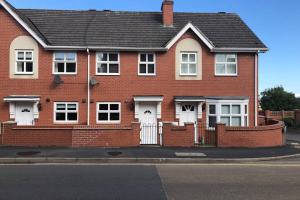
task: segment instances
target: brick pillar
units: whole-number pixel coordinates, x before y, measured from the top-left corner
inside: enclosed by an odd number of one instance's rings
[[[224,135],[226,130],[225,129],[226,125],[221,123],[217,123],[216,126],[216,146],[218,147],[222,147],[223,139],[224,139]]]
[[[2,130],[1,138],[2,136],[2,143],[1,143],[2,145],[9,144],[14,144],[16,140],[15,134],[13,134],[12,129],[12,128],[16,126],[18,124],[15,122],[3,122],[3,126],[1,132]]]
[[[269,113],[272,111],[268,110],[265,110],[265,116],[268,120],[269,119],[271,114]]]
[[[296,110],[294,111],[295,119],[295,124],[296,126],[300,126],[300,110]]]

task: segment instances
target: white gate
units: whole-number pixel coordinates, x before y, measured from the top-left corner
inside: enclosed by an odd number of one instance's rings
[[[142,124],[141,125],[141,129],[140,138],[141,142],[139,142],[143,145],[154,145],[158,144],[158,124],[156,123],[144,123]]]

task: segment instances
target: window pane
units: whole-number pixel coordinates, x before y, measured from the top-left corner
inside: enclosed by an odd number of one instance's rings
[[[76,71],[76,63],[66,63],[66,72],[71,73],[75,73]]]
[[[67,120],[72,121],[77,121],[77,113],[68,113],[67,116]]]
[[[99,113],[98,116],[98,120],[103,121],[108,121],[108,113]]]
[[[119,65],[117,64],[109,64],[109,73],[119,73]]]
[[[26,52],[26,60],[32,60],[32,52]]]
[[[228,64],[227,67],[227,73],[230,74],[236,74],[236,64]]]
[[[222,105],[221,112],[223,114],[230,114],[230,105]]]
[[[215,127],[216,121],[217,118],[214,116],[210,116],[209,119],[209,127]]]
[[[221,117],[221,123],[225,123],[227,125],[225,126],[230,126],[230,117]]]
[[[140,64],[140,73],[144,73],[142,74],[147,73],[146,68],[146,64]]]
[[[100,64],[99,66],[98,64],[97,73],[107,73],[107,64]]]
[[[249,106],[245,105],[245,109],[244,113],[247,114],[248,112],[248,107]]]
[[[181,73],[186,74],[188,73],[188,64],[181,64]]]
[[[110,120],[113,121],[119,121],[120,119],[120,114],[118,113],[110,113]]]
[[[65,119],[66,116],[65,113],[56,113],[56,121],[65,121],[66,117]]]
[[[216,105],[209,105],[209,114],[216,114]]]
[[[244,118],[244,126],[248,126],[248,119],[246,115]]]
[[[53,54],[55,55],[55,60],[61,61],[64,60],[64,53],[57,53]]]
[[[152,54],[148,54],[148,62],[154,62],[154,55]]]
[[[97,60],[100,61],[107,61],[107,53],[98,53],[97,56]]]
[[[241,117],[232,117],[232,126],[241,126]]]
[[[190,111],[194,111],[195,109],[195,107],[194,106],[190,106]]]
[[[217,54],[216,57],[216,61],[219,62],[226,62],[226,55],[224,54]]]
[[[225,64],[217,64],[216,67],[216,74],[225,74]]]
[[[118,54],[109,54],[109,61],[118,61]]]
[[[227,58],[227,62],[236,62],[236,55],[228,55]]]
[[[182,54],[182,62],[188,62],[188,54]]]
[[[76,54],[74,53],[67,53],[66,56],[66,60],[69,61],[75,61],[76,57]]]
[[[140,54],[140,61],[145,62],[146,62],[146,54]]]
[[[33,63],[31,62],[27,62],[26,65],[26,72],[33,72]]]
[[[119,110],[119,104],[111,104],[110,106],[110,110]]]
[[[68,104],[67,107],[68,110],[76,110],[77,106],[76,104]]]
[[[232,114],[241,114],[241,106],[239,105],[233,105],[232,108]]]
[[[57,104],[56,106],[56,110],[66,110],[66,105],[64,104]]]
[[[17,55],[18,59],[19,60],[24,60],[24,52],[18,52],[18,57]]]
[[[196,62],[196,54],[189,54],[189,62]]]
[[[148,64],[148,73],[150,74],[154,74],[155,72],[155,68],[154,64]]]
[[[55,63],[55,72],[63,73],[64,71],[64,63]]]
[[[184,106],[182,106],[182,111],[186,111],[186,107]]]
[[[25,71],[24,66],[24,62],[17,62],[17,72],[24,72]]]
[[[108,110],[108,104],[100,104],[99,106],[99,110]]]
[[[190,64],[189,67],[189,73],[192,74],[196,74],[196,64]]]

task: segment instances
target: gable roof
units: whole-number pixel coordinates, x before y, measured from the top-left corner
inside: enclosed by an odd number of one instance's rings
[[[166,50],[174,44],[180,35],[188,30],[192,30],[212,51],[265,51],[268,49],[241,19],[237,14],[229,13],[174,13],[174,27],[164,27],[162,23],[162,16],[161,12],[133,12],[99,11],[50,10],[36,9],[16,9],[5,1],[4,2],[13,12],[33,33],[40,41],[45,48],[55,48],[62,47],[67,48],[84,47],[110,49],[143,49]]]

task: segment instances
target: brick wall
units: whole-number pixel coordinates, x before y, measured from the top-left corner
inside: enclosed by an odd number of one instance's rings
[[[245,147],[249,148],[264,147],[273,147],[280,146],[284,145],[284,135],[283,130],[284,124],[281,122],[271,120],[268,125],[256,127],[227,127],[223,124],[218,124],[216,128],[217,138],[217,147]]]
[[[295,122],[296,126],[300,126],[300,110],[295,110]]]
[[[133,123],[131,127],[122,127],[100,128],[95,128],[87,127],[75,128],[72,133],[73,137],[72,138],[72,147],[136,147],[140,145],[140,123]]]
[[[175,126],[170,123],[164,123],[163,128],[163,146],[168,147],[193,147],[194,145],[194,124],[187,124],[183,127],[184,126]]]

